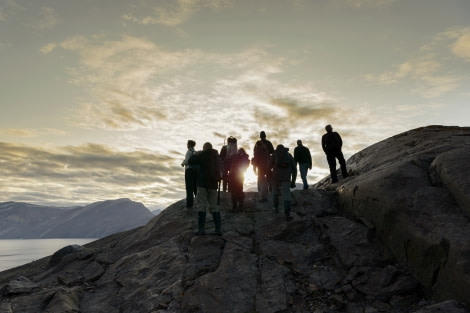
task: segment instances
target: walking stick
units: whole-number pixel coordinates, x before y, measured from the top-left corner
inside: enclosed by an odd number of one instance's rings
[[[217,205],[220,205],[220,190],[221,182],[219,179],[218,186],[218,192],[217,201]]]

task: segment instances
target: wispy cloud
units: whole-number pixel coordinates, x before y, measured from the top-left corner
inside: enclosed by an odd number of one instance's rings
[[[338,0],[342,2],[344,1],[346,5],[351,6],[356,8],[360,8],[373,7],[371,8],[379,7],[388,6],[396,2],[401,1],[399,0]]]
[[[41,6],[39,20],[36,25],[32,25],[33,27],[38,28],[42,30],[51,29],[56,26],[59,20],[59,17],[57,13],[54,8],[50,7],[47,7],[43,6],[42,8]]]
[[[436,98],[442,96],[459,87],[463,78],[457,69],[452,70],[452,62],[458,62],[458,59],[470,60],[470,30],[467,28],[463,29],[453,29],[437,34],[431,42],[420,49],[417,56],[395,67],[395,69],[381,74],[369,74],[364,77],[370,82],[386,85],[390,85],[411,82],[410,86],[410,91],[418,94],[425,98]],[[452,58],[452,55],[459,58]]]
[[[56,129],[44,128],[40,129],[24,128],[0,128],[0,137],[4,137],[25,138],[33,138],[42,135],[62,135],[66,133],[62,130]]]
[[[149,25],[159,24],[171,27],[179,26],[185,23],[194,15],[203,9],[218,10],[231,6],[231,0],[177,0],[175,1],[160,1],[158,6],[153,6],[150,11],[153,13],[151,15],[139,16],[130,13],[123,15],[123,20],[130,21],[140,24]]]

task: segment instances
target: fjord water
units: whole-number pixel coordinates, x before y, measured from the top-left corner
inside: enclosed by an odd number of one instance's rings
[[[28,263],[53,254],[56,251],[68,245],[78,244],[79,245],[83,245],[92,241],[96,240],[96,238],[61,238],[57,239],[12,239],[0,240],[0,271],[2,271]]]

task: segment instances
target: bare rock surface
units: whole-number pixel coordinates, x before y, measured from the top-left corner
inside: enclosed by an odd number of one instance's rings
[[[60,250],[53,256],[0,273],[0,312],[104,312],[108,313],[145,312],[159,313],[180,312],[231,312],[250,313],[279,312],[351,313],[398,312],[431,313],[437,312],[460,313],[468,312],[469,289],[457,291],[450,288],[465,287],[468,282],[468,224],[464,209],[466,194],[451,189],[468,190],[464,181],[453,184],[448,160],[455,160],[456,156],[448,155],[438,160],[430,155],[414,156],[411,150],[395,157],[390,152],[405,146],[411,149],[421,144],[429,129],[412,131],[422,135],[399,135],[379,144],[376,148],[370,147],[348,161],[352,176],[333,186],[322,180],[315,188],[292,192],[293,220],[287,222],[282,213],[272,212],[272,202],[258,204],[256,193],[247,193],[245,210],[232,212],[229,193],[221,193],[222,236],[209,235],[214,232],[211,215],[206,218],[206,236],[195,236],[197,216],[195,211],[186,211],[184,200],[173,204],[143,227],[109,236],[80,247],[73,246]],[[440,136],[433,146],[429,136],[429,150],[447,152],[453,149],[437,148],[442,141]],[[433,133],[438,136],[444,131],[470,134],[468,129],[444,129]],[[443,275],[452,275],[452,286],[450,278],[444,279]],[[466,143],[470,137],[459,136]]]

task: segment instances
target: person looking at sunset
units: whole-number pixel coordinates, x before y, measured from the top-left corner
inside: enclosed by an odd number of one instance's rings
[[[338,180],[336,170],[336,158],[339,162],[343,178],[348,177],[345,161],[342,151],[342,138],[337,132],[333,132],[333,129],[331,125],[327,125],[324,129],[328,132],[322,136],[322,148],[326,155],[328,164],[329,166],[332,183],[336,183]]]
[[[195,148],[196,142],[192,140],[188,140],[187,145],[187,150],[184,161],[182,162],[181,166],[185,167],[185,176],[186,198],[186,209],[192,209],[193,207],[194,198],[197,194],[197,179],[198,165],[189,165],[188,161],[195,153]]]
[[[205,235],[205,226],[206,212],[209,211],[212,215],[215,228],[215,234],[219,236],[222,235],[221,228],[221,218],[219,209],[217,203],[217,189],[219,181],[221,180],[222,168],[221,162],[218,151],[212,148],[212,145],[209,141],[203,144],[203,150],[190,158],[188,162],[190,166],[199,165],[199,171],[197,181],[197,190],[196,203],[198,211],[198,230],[196,235]]]

